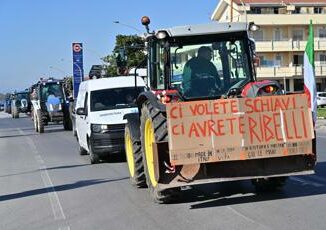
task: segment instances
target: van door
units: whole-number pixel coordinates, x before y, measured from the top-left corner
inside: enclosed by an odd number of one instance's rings
[[[77,121],[78,121],[77,125],[78,129],[79,134],[78,132],[79,143],[84,149],[88,150],[87,141],[88,122],[89,111],[88,108],[88,92],[86,92],[84,100],[83,107],[86,113],[86,115],[77,115],[78,117]]]

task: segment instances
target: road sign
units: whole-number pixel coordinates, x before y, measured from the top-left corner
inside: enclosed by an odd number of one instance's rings
[[[83,67],[83,50],[82,43],[72,43],[73,59],[73,94],[74,98],[77,98],[80,82],[84,80],[83,78],[84,74]]]

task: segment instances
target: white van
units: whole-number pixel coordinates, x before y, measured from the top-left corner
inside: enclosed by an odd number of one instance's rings
[[[120,153],[124,151],[124,127],[126,122],[123,118],[125,114],[132,113],[138,113],[138,109],[135,103],[138,94],[146,89],[143,79],[137,76],[137,91],[135,87],[135,78],[132,76],[120,76],[118,77],[112,77],[85,81],[80,84],[79,90],[76,103],[76,127],[77,137],[79,144],[79,150],[81,155],[89,153],[91,162],[93,164],[98,163],[101,157]]]

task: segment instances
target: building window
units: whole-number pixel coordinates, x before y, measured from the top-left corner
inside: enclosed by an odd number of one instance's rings
[[[255,41],[263,41],[263,31],[261,30],[257,31],[256,30],[253,34],[253,37]]]
[[[252,7],[249,13],[252,14],[261,14],[261,8],[257,7]]]
[[[282,56],[280,54],[276,54],[275,59],[274,66],[277,67],[281,67],[282,63]]]
[[[261,14],[274,14],[274,8],[261,8]]]
[[[320,65],[325,66],[326,64],[326,54],[320,54],[319,58],[320,62]]]
[[[274,40],[277,41],[281,41],[281,36],[282,38],[281,34],[281,30],[279,28],[276,28],[275,32],[274,30]]]
[[[303,59],[304,59],[302,54],[296,54],[294,55],[293,56],[293,65],[296,66],[302,66],[303,64]]]
[[[294,79],[294,91],[302,91],[304,88],[304,80],[302,79]]]
[[[326,28],[320,28],[319,31],[319,38],[326,38]]]
[[[314,14],[322,14],[323,12],[323,8],[321,7],[314,7]]]
[[[292,33],[292,39],[295,41],[299,41],[297,40],[302,41],[303,39],[303,30],[301,29],[294,29]]]
[[[292,12],[295,14],[300,14],[301,10],[301,7],[295,7],[295,10]]]

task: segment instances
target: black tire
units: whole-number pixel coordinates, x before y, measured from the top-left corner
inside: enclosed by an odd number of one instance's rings
[[[63,121],[64,130],[70,130],[71,132],[72,128],[72,125],[70,119],[70,118],[65,117]]]
[[[72,121],[72,128],[73,136],[77,137],[77,134],[75,122]]]
[[[167,123],[165,115],[160,111],[152,106],[150,102],[146,101],[142,106],[141,117],[141,141],[143,158],[144,170],[145,173],[147,186],[153,200],[157,203],[169,203],[175,200],[179,194],[180,188],[176,188],[160,190],[153,186],[150,180],[146,159],[145,144],[145,122],[150,119],[154,130],[154,134],[155,142],[163,142],[168,141]]]
[[[86,150],[82,147],[79,145],[79,154],[82,155],[87,155],[88,154]]]
[[[37,133],[38,131],[38,126],[36,116],[33,111],[33,117],[34,129]]]
[[[71,132],[72,128],[72,123],[71,119],[69,115],[70,114],[66,112],[64,113],[63,122],[64,130],[70,130]]]
[[[36,116],[37,122],[38,132],[40,133],[44,133],[44,125],[42,117],[42,112],[39,110],[37,110],[37,118]]]
[[[143,156],[142,152],[141,143],[134,135],[131,131],[130,125],[128,122],[125,127],[125,148],[127,163],[128,168],[129,172],[131,170],[129,166],[129,160],[132,160],[133,160],[134,168],[133,177],[130,173],[130,178],[131,184],[139,188],[143,188],[147,187],[145,174],[144,169]],[[128,146],[128,138],[130,138],[132,155],[132,159],[129,159],[127,151],[128,151],[127,144]]]
[[[93,152],[93,148],[91,143],[89,141],[88,145],[89,151],[90,160],[91,164],[98,164],[100,161],[100,157],[96,154]]]
[[[282,189],[286,183],[287,177],[274,177],[270,178],[264,178],[254,179],[251,181],[255,188],[258,193],[267,192],[273,192],[278,191]]]

